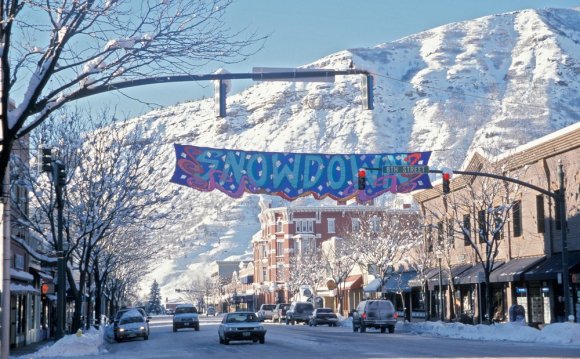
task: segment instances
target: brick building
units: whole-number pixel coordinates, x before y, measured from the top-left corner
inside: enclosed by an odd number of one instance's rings
[[[509,193],[512,205],[498,241],[497,252],[490,278],[495,320],[507,320],[508,308],[513,304],[521,304],[526,310],[527,322],[536,325],[564,320],[562,250],[561,214],[552,197],[523,186],[516,186]],[[566,203],[568,262],[571,307],[577,322],[580,311],[580,122],[497,157],[486,157],[477,153],[471,158],[464,170],[499,174],[522,181],[552,192],[560,188],[558,173],[560,160],[563,166]],[[443,313],[448,320],[454,311],[469,316],[476,322],[485,320],[485,301],[481,299],[485,289],[483,271],[474,249],[460,232],[455,230],[450,233],[452,244],[446,257],[449,261],[451,275],[443,277],[444,305]],[[415,193],[414,198],[419,204],[426,223],[433,224],[426,233],[427,240],[441,237],[442,221],[462,225],[478,242],[479,250],[485,250],[484,240],[477,237],[485,213],[481,211],[454,213],[451,209],[457,199],[471,191],[481,194],[491,194],[490,181],[484,182],[480,176],[454,176],[451,182],[451,193],[443,197],[441,185]],[[433,268],[426,277],[432,312],[437,306],[439,286],[437,268]],[[492,204],[498,209],[502,204],[501,195],[506,195],[504,190]],[[434,257],[437,245],[433,243],[431,250]],[[454,306],[450,305],[451,293],[454,299]],[[455,292],[450,293],[451,283]]]

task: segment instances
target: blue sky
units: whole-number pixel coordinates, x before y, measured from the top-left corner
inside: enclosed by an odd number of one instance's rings
[[[295,67],[307,64],[332,53],[351,48],[370,47],[449,23],[528,8],[569,8],[580,6],[579,1],[565,0],[361,0],[236,0],[229,9],[227,19],[232,29],[247,28],[270,36],[263,50],[244,62],[223,67],[231,72],[251,72],[253,67]],[[190,100],[213,96],[213,83],[185,83],[147,86],[128,91],[129,95],[165,106]],[[112,103],[118,102],[129,117],[146,112],[148,108],[122,97],[107,95],[107,102]],[[250,82],[237,81],[232,84],[234,93],[248,86]],[[217,64],[208,67],[206,73],[212,73],[223,65]]]

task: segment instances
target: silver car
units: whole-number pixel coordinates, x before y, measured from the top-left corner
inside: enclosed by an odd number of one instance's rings
[[[191,328],[198,332],[200,328],[198,313],[197,309],[193,305],[186,304],[182,305],[178,305],[175,309],[173,320],[173,332],[177,332],[178,329],[187,328]]]
[[[232,341],[252,341],[255,343],[259,341],[261,345],[265,343],[266,329],[254,312],[233,312],[225,314],[218,329],[219,343],[228,345]]]
[[[132,339],[140,337],[147,341],[149,337],[149,331],[148,320],[138,310],[133,309],[124,313],[119,320],[115,330],[114,336],[116,341],[120,342],[128,339]]]

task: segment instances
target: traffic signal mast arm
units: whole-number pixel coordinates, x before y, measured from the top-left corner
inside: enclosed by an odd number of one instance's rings
[[[454,175],[455,174],[470,175],[488,177],[503,180],[521,185],[530,188],[558,200],[559,195],[558,193],[549,191],[526,182],[505,176],[488,173],[471,171],[459,171],[453,170]],[[436,170],[430,169],[428,173],[437,173],[442,174],[445,172],[441,170]]]

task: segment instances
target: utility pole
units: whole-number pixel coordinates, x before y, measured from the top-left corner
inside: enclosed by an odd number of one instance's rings
[[[569,320],[570,316],[572,316],[572,304],[570,301],[569,278],[568,252],[567,235],[567,228],[566,209],[565,198],[564,175],[562,163],[560,159],[558,166],[559,186],[558,197],[556,202],[559,206],[561,225],[562,253],[562,282],[564,295],[565,309],[565,321]]]
[[[65,304],[66,300],[66,293],[65,289],[66,285],[65,266],[65,253],[63,243],[63,211],[64,207],[63,198],[63,188],[66,183],[66,174],[64,164],[57,162],[53,162],[52,170],[53,174],[53,181],[55,185],[57,210],[57,222],[58,226],[57,245],[57,280],[58,284],[57,299],[57,319],[56,340],[61,339],[64,335],[64,321],[66,313],[66,308]]]

